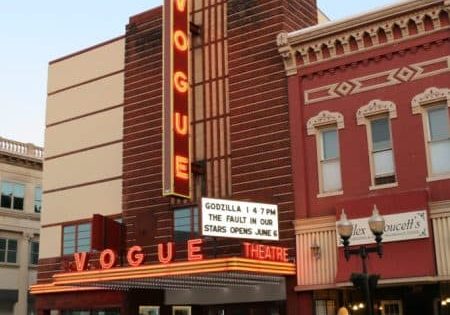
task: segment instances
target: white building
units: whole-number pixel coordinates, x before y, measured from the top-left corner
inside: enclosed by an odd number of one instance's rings
[[[27,144],[0,138],[0,190],[1,194],[0,207],[0,315],[18,315],[33,314],[33,302],[28,293],[28,286],[36,282],[39,245],[39,236],[42,188],[42,171],[43,149],[32,144]]]

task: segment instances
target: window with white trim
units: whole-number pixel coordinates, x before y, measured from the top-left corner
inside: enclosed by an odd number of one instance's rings
[[[321,187],[321,193],[328,193],[342,190],[341,170],[340,161],[338,131],[336,127],[331,127],[320,130],[320,165]]]
[[[357,124],[366,126],[369,156],[369,163],[371,179],[371,189],[386,188],[386,185],[396,185],[397,180],[395,166],[395,159],[392,140],[391,123],[391,119],[397,117],[396,107],[394,103],[389,101],[373,100],[366,105],[360,107],[356,114]]]
[[[344,128],[344,122],[343,115],[338,112],[322,111],[316,115],[310,118],[307,123],[307,131],[308,135],[315,135],[316,140],[318,171],[319,193],[316,197],[322,197],[340,194],[342,194],[342,188],[343,190],[341,172],[340,150],[339,141],[339,129]]]
[[[7,208],[17,210],[23,210],[24,208],[25,189],[25,185],[23,184],[8,182],[5,181],[1,183],[1,208]]]
[[[370,120],[371,138],[371,155],[373,166],[373,185],[382,185],[396,182],[395,168],[393,151],[391,137],[391,131],[389,119],[388,117],[379,117]]]
[[[0,263],[13,263],[13,264],[17,263],[17,259],[18,241],[15,239],[0,238]]]
[[[37,213],[41,213],[42,207],[42,188],[38,186],[36,187],[35,188],[34,206],[34,212]]]
[[[427,180],[437,180],[450,177],[450,165],[449,161],[450,153],[450,127],[449,118],[450,96],[450,89],[446,88],[439,88],[433,87],[427,89],[422,93],[415,96],[411,102],[412,110],[413,114],[421,114],[423,119],[424,135],[425,142],[428,174]]]
[[[30,241],[30,259],[29,264],[32,265],[36,265],[38,264],[39,248],[39,242],[37,241]]]
[[[426,109],[427,116],[428,150],[429,150],[431,174],[436,175],[450,173],[450,143],[449,118],[448,107],[444,104],[436,106],[433,106]]]

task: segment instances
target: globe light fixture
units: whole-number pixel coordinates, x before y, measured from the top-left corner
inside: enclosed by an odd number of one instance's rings
[[[344,209],[341,211],[340,219],[337,223],[337,231],[344,247],[344,254],[347,261],[349,260],[352,255],[357,255],[361,258],[362,264],[362,273],[353,273],[350,279],[353,283],[355,287],[361,289],[365,295],[367,307],[358,305],[354,305],[352,309],[360,309],[365,308],[368,315],[373,315],[374,313],[372,296],[378,282],[379,275],[369,275],[367,271],[367,263],[366,261],[370,253],[376,253],[381,258],[383,254],[382,243],[382,237],[385,226],[385,220],[380,214],[376,204],[373,207],[372,215],[368,220],[369,227],[375,238],[376,244],[374,245],[361,245],[357,248],[350,248],[350,240],[353,233],[353,224],[348,219]]]

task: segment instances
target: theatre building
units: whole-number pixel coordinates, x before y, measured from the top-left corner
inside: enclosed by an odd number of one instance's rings
[[[299,313],[295,288],[294,192],[292,183],[287,78],[276,45],[277,34],[317,24],[317,8],[314,0],[237,0],[193,1],[173,0],[160,7],[132,16],[126,28],[125,35],[51,62],[49,68],[44,167],[43,200],[46,211],[42,214],[41,243],[37,285],[30,287],[35,297],[37,315],[128,314],[282,315]]]
[[[385,220],[385,225],[382,244],[384,253],[381,258],[375,253],[368,254],[368,273],[381,275],[373,295],[375,314],[397,315],[410,314],[448,314],[450,305],[450,241],[450,141],[449,126],[450,82],[449,1],[437,0],[423,1],[405,1],[346,19],[278,35],[279,53],[284,62],[289,92],[289,108],[291,125],[293,186],[295,193],[297,264],[297,283],[295,289],[302,314],[347,314],[343,306],[352,314],[365,314],[365,300],[359,291],[354,289],[350,280],[351,273],[363,271],[358,254],[345,259],[336,225],[343,209],[353,224],[353,233],[349,240],[353,250],[376,241],[367,224],[375,205]]]

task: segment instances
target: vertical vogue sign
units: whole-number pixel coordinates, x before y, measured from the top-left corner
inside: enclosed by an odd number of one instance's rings
[[[188,0],[164,0],[163,70],[163,190],[163,195],[172,195],[181,197],[190,198],[190,188],[191,174],[190,170],[189,113],[189,42],[188,31],[189,19]]]
[[[208,198],[202,198],[202,235],[207,236],[237,238],[264,240],[279,240],[278,221],[278,210],[277,205],[249,202],[227,200]]]

